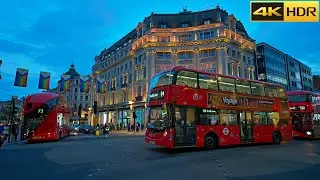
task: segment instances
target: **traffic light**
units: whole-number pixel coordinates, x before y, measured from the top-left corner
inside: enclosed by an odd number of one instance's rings
[[[94,101],[93,110],[94,108],[94,114],[97,114],[97,101]]]
[[[81,117],[82,105],[83,104],[80,104],[78,110],[78,116]]]

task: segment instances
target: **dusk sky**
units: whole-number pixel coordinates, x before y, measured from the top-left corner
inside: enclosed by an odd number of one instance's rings
[[[214,8],[218,5],[243,22],[250,36],[258,42],[266,42],[312,67],[313,74],[320,74],[320,23],[256,23],[250,22],[249,0],[173,0],[134,1],[130,0],[115,1],[105,0],[36,0],[29,1],[23,0],[11,0],[1,3],[0,10],[0,59],[4,60],[0,71],[3,78],[0,82],[0,100],[8,99],[14,95],[24,96],[37,91],[39,75],[40,71],[51,72],[51,88],[56,87],[60,75],[68,70],[73,61],[79,74],[89,74],[94,61],[94,56],[99,54],[103,49],[107,48],[137,26],[137,24],[152,13],[176,13],[181,11],[183,6],[187,6],[188,10],[197,11]],[[16,69],[17,67],[29,69],[28,88],[13,87]]]

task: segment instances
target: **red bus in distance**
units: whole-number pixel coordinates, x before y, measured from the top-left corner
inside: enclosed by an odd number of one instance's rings
[[[293,136],[299,138],[319,138],[320,136],[320,95],[309,91],[298,90],[296,91],[290,91],[286,94],[288,94],[288,98],[290,109],[292,121],[293,129]]]
[[[252,143],[265,143],[270,142],[278,144],[282,141],[287,141],[292,140],[292,127],[286,93],[282,86],[258,81],[206,72],[199,71],[182,67],[175,67],[169,71],[162,72],[153,77],[149,86],[148,104],[149,122],[145,136],[145,143],[152,144],[169,148],[184,147],[204,147],[212,149],[221,146],[236,145]]]
[[[53,141],[58,140],[69,135],[70,129],[67,125],[69,121],[70,114],[71,112],[68,104],[64,96],[52,93],[46,92],[29,95],[28,97],[27,97],[23,106],[23,126],[22,131],[24,134],[25,139],[29,142],[38,141]]]

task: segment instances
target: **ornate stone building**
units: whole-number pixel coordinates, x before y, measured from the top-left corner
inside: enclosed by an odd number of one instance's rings
[[[80,104],[82,107],[82,117],[89,113],[89,109],[92,105],[91,96],[92,92],[86,93],[84,93],[80,92],[80,85],[81,87],[80,80],[80,75],[76,70],[74,64],[71,64],[71,65],[68,71],[63,74],[72,76],[71,77],[71,87],[70,92],[61,92],[60,89],[61,84],[61,80],[58,81],[58,86],[50,91],[58,93],[65,95],[69,103],[72,110],[72,115],[71,119],[75,121],[79,120],[78,112]],[[86,122],[82,122],[84,123],[93,124],[87,120]]]
[[[214,9],[197,12],[190,12],[185,9],[181,12],[177,14],[159,14],[153,13],[142,22],[138,23],[137,27],[110,47],[102,51],[99,55],[95,57],[95,63],[92,70],[99,73],[100,77],[105,79],[108,83],[107,94],[98,96],[99,117],[101,123],[106,122],[122,123],[125,124],[132,119],[132,111],[135,111],[138,117],[137,122],[146,123],[146,101],[150,79],[158,72],[178,65],[207,71],[256,79],[255,66],[255,40],[251,39],[247,33],[242,23],[233,15],[218,7]]]

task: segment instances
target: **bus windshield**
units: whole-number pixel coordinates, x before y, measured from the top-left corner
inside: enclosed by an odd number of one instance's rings
[[[167,114],[166,110],[162,107],[151,107],[149,110],[149,123],[148,128],[150,129],[165,130],[169,125],[168,119],[167,118]]]
[[[172,71],[170,72],[166,72],[158,74],[151,79],[153,80],[151,80],[149,88],[150,90],[156,87],[164,86],[165,85],[169,85],[173,83],[173,73]]]
[[[35,109],[31,112],[28,113],[24,115],[24,128],[23,128],[25,132],[23,133],[28,136],[28,135],[36,130],[43,121],[45,117],[45,110],[42,108],[38,108],[36,109]]]
[[[310,95],[290,95],[288,96],[289,102],[311,102],[312,98],[311,100]]]

